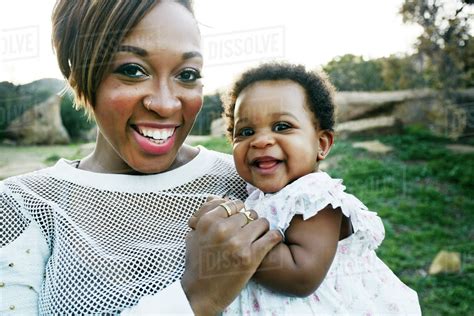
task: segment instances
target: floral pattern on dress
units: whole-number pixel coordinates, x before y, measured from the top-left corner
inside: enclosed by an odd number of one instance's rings
[[[269,220],[271,229],[276,229],[284,233],[295,215],[302,215],[304,220],[314,216],[329,204],[335,209],[340,207],[343,214],[350,219],[354,233],[346,239],[339,241],[333,262],[324,280],[314,293],[304,298],[289,297],[272,291],[251,280],[239,295],[225,311],[223,315],[382,315],[421,315],[417,293],[401,282],[395,274],[379,259],[374,251],[384,239],[385,233],[381,219],[354,196],[345,192],[345,187],[340,179],[332,179],[326,172],[316,172],[300,178],[274,194],[266,194],[251,185],[246,186],[250,195],[245,202],[246,207],[257,211],[258,215]]]

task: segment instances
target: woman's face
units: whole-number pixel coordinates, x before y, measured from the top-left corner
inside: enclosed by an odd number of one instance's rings
[[[100,156],[106,158],[99,161],[108,172],[126,173],[135,171],[142,173],[158,173],[174,167],[173,163],[180,160],[180,149],[193,124],[202,104],[202,87],[200,76],[203,61],[200,46],[200,36],[194,17],[183,6],[173,2],[160,1],[137,25],[122,42],[109,70],[97,90],[94,110],[94,114],[100,131],[99,140],[102,136],[106,141],[95,150],[101,151]]]

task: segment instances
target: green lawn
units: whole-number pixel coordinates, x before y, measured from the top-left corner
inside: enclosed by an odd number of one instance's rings
[[[405,283],[418,292],[424,315],[469,315],[474,309],[474,203],[473,199],[474,183],[474,154],[454,154],[444,147],[453,141],[447,139],[439,138],[415,129],[405,131],[403,135],[386,136],[377,138],[385,144],[394,147],[394,151],[385,155],[369,153],[363,149],[354,149],[350,143],[363,139],[337,140],[330,157],[338,156],[337,165],[328,171],[334,177],[342,178],[349,192],[361,199],[370,209],[379,213],[385,225],[386,237],[381,247],[377,251],[380,257]],[[462,261],[462,272],[453,274],[428,275],[427,272],[432,260],[440,250],[456,251],[461,253]],[[202,143],[206,147],[230,153],[230,145],[223,139],[212,139]]]

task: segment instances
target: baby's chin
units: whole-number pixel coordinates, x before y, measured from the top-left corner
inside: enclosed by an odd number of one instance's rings
[[[274,184],[261,184],[259,185],[255,183],[251,183],[252,185],[256,187],[261,191],[266,194],[270,194],[275,193],[279,191],[285,187],[288,183],[280,184],[272,183]]]

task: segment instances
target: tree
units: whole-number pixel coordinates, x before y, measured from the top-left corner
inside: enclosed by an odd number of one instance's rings
[[[474,86],[474,47],[473,38],[470,32],[470,18],[472,18],[472,6],[474,0],[405,0],[400,10],[405,23],[415,23],[421,26],[423,30],[416,43],[417,53],[424,62],[423,66],[433,82],[434,87],[442,90],[447,97],[456,89],[470,86]]]
[[[210,134],[211,130],[210,129],[212,121],[216,119],[221,117],[223,111],[222,102],[220,96],[220,92],[215,92],[214,94],[206,95],[204,96],[202,109],[196,119],[195,123],[191,132],[192,135],[206,135]]]
[[[379,59],[382,66],[381,75],[383,80],[384,90],[397,90],[421,88],[431,86],[432,84],[430,76],[421,69],[421,61],[415,55],[401,56],[392,55],[388,57]]]
[[[331,81],[339,91],[379,91],[384,89],[381,74],[382,66],[378,60],[366,60],[361,56],[356,56],[351,54],[347,54],[340,57],[336,57],[324,66],[323,69],[328,75]]]

